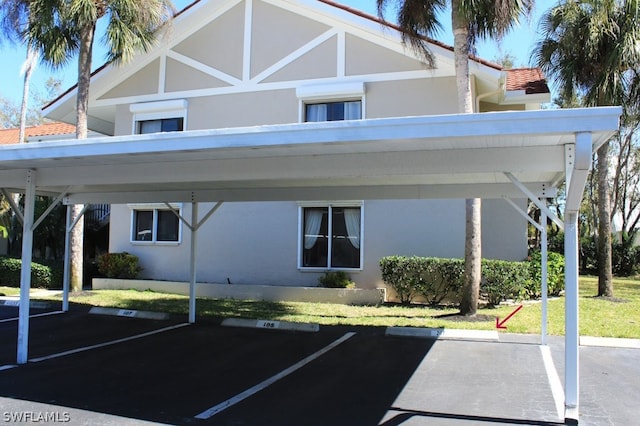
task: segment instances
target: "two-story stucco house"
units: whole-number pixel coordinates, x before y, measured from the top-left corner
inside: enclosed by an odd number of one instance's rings
[[[399,31],[373,17],[326,0],[203,0],[194,2],[177,16],[171,30],[156,48],[123,67],[108,65],[97,71],[92,78],[89,125],[92,130],[111,135],[244,127],[309,122],[452,114],[457,113],[453,48],[434,41],[430,46],[436,57],[436,68],[429,69],[412,50],[402,45]],[[379,259],[388,255],[462,257],[464,248],[464,200],[454,192],[443,192],[433,199],[353,200],[310,199],[306,196],[296,201],[224,202],[199,229],[197,281],[218,283],[315,286],[320,275],[327,270],[346,269],[360,288],[381,287]],[[185,281],[189,278],[189,234],[170,206],[189,218],[191,205],[186,203],[150,204],[141,202],[111,206],[110,252],[130,252],[140,257],[144,278]],[[542,73],[534,69],[502,70],[499,66],[477,58],[469,62],[476,112],[536,109],[550,98]],[[483,200],[483,257],[519,260],[527,256],[527,221],[503,199]],[[45,109],[49,118],[73,122],[75,93],[70,91]],[[345,154],[340,167],[350,168],[349,156]],[[365,164],[353,168],[354,177]],[[523,194],[520,206],[526,207]]]

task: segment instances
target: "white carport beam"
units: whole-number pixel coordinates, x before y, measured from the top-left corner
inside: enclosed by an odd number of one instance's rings
[[[22,247],[21,270],[20,298],[19,307],[18,335],[17,350],[17,364],[25,364],[28,359],[29,316],[30,300],[31,268],[33,241],[33,228],[36,182],[36,174],[35,170],[26,170],[25,204],[23,216],[23,236]]]
[[[35,230],[42,222],[48,215],[62,200],[68,193],[69,188],[67,188],[64,192],[60,193],[48,207],[40,216],[37,220],[33,225],[33,229]]]
[[[543,227],[542,225],[537,222],[526,213],[528,212],[523,211],[514,201],[509,198],[504,198],[505,202],[506,201],[519,213],[532,225],[539,231],[542,232],[544,228]]]
[[[5,197],[5,198],[9,203],[20,224],[24,224],[24,220],[22,212],[11,195],[12,194],[9,194],[7,190],[3,188],[2,192]]]
[[[583,132],[575,134],[575,142],[573,153],[567,149],[566,154],[566,195],[565,210],[575,212],[579,211],[587,178],[591,168],[592,162],[592,135],[588,132]]]
[[[509,172],[504,172],[504,175],[511,180],[512,183],[524,194],[542,211],[561,229],[563,229],[564,225],[563,223],[554,212],[553,212],[534,194],[512,174]]]

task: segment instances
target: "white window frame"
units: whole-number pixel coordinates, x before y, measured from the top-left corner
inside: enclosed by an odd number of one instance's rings
[[[178,221],[178,237],[177,241],[157,241],[158,217],[158,211],[173,211],[182,217],[182,203],[171,203],[168,205],[161,203],[141,203],[139,204],[127,204],[127,206],[130,210],[130,223],[129,240],[131,244],[136,245],[180,245],[182,242],[182,221],[179,217],[175,217]],[[136,216],[135,217],[137,211],[149,211],[150,209],[153,213],[152,232],[152,236],[151,240],[145,241],[134,239],[134,232]]]
[[[361,101],[361,119],[366,118],[366,87],[364,82],[356,81],[351,82],[340,82],[308,85],[304,85],[296,88],[296,95],[299,101],[299,123],[306,122],[305,111],[307,104],[314,104],[338,102]]]
[[[157,120],[179,118],[183,118],[183,130],[188,129],[187,117],[188,105],[188,101],[184,99],[132,104],[128,108],[133,115],[132,124],[132,134],[138,134],[138,123],[142,121]]]
[[[348,271],[363,271],[365,239],[364,214],[364,201],[360,201],[312,202],[298,202],[298,217],[297,250],[297,267],[299,271],[318,272],[341,270]],[[330,213],[332,208],[335,207],[351,208],[360,207],[360,250],[359,268],[333,267],[330,265],[331,261],[332,249],[331,239],[330,237],[327,252],[327,266],[323,267],[307,267],[303,266],[303,259],[304,213],[304,208],[314,208],[312,207],[328,208]],[[328,234],[332,235],[330,221],[329,225]],[[329,217],[333,216],[329,214]]]

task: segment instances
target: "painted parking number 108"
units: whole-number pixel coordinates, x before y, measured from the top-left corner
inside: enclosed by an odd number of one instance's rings
[[[272,321],[260,320],[262,321],[258,321],[257,327],[262,328],[275,329],[279,327],[279,322],[277,321]]]

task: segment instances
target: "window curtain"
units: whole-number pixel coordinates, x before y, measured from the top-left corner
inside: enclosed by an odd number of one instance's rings
[[[307,113],[306,120],[308,122],[312,122],[327,121],[327,104],[311,104],[306,106],[306,115]]]
[[[344,107],[344,120],[356,120],[361,118],[361,101],[353,101],[351,102],[345,102]]]
[[[304,248],[309,249],[313,248],[318,238],[318,234],[321,226],[323,213],[321,210],[313,209],[305,209],[305,218],[304,241]]]
[[[352,208],[344,208],[344,218],[348,236],[348,241],[352,244],[354,248],[359,249],[360,247],[360,216],[360,209]]]

